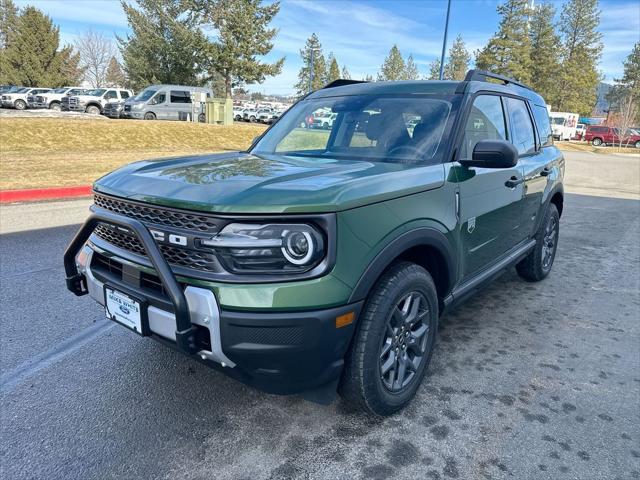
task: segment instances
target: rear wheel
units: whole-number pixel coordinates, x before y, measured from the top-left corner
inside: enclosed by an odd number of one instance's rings
[[[371,292],[365,305],[351,351],[349,352],[339,389],[341,396],[348,402],[360,409],[379,415],[389,415],[401,409],[411,401],[420,385],[425,374],[433,350],[438,318],[438,301],[434,283],[430,275],[424,268],[407,261],[394,266],[381,277]]]
[[[592,145],[597,146],[599,146],[603,144],[602,139],[598,138],[594,138],[592,141]]]
[[[636,141],[634,145],[636,149],[640,149],[640,141]]]
[[[144,120],[154,120],[156,119],[156,115],[152,112],[146,112],[144,115]]]
[[[521,261],[516,265],[516,269],[519,275],[524,279],[528,281],[535,282],[542,280],[550,273],[555,257],[557,249],[559,234],[559,215],[558,210],[555,204],[550,203],[544,218],[535,237],[536,244],[532,251]]]
[[[19,99],[15,101],[14,106],[17,110],[22,110],[26,109],[26,102],[25,102],[22,100]]]

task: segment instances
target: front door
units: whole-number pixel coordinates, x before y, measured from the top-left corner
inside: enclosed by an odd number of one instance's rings
[[[463,278],[469,278],[491,264],[516,244],[519,234],[523,203],[523,182],[523,171],[519,164],[512,168],[494,169],[475,167],[464,167],[457,163],[453,167],[459,190],[459,224],[461,244],[463,248],[461,261]],[[464,134],[459,150],[458,159],[471,159],[473,150],[478,141],[487,139],[496,140],[508,140],[507,125],[503,101],[499,95],[483,94],[475,98],[465,125]]]

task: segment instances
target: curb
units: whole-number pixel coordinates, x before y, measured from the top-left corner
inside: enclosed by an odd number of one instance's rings
[[[86,186],[63,187],[36,189],[6,190],[0,192],[0,204],[20,202],[29,202],[43,200],[57,200],[71,198],[91,196],[92,191],[92,187],[88,185]]]

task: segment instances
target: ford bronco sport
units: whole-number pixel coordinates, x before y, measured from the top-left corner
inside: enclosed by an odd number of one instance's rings
[[[337,390],[350,402],[367,411],[386,416],[410,402],[425,375],[434,346],[439,316],[512,265],[526,281],[539,281],[548,276],[555,258],[563,200],[564,159],[554,144],[545,102],[536,92],[508,78],[471,70],[464,81],[334,82],[299,101],[245,151],[133,163],[95,181],[93,211],[70,244],[64,257],[68,288],[77,295],[88,294],[104,306],[107,316],[141,335],[150,336],[240,380],[269,392],[285,394],[306,391],[318,396]],[[338,114],[329,130],[299,128],[312,113],[330,111]]]

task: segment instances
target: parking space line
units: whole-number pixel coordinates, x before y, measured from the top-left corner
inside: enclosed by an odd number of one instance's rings
[[[116,325],[114,323],[105,319],[99,321],[83,330],[79,333],[65,340],[52,349],[37,355],[11,370],[0,377],[0,389],[4,393],[6,393],[15,387],[43,369],[59,361],[106,332]]]

